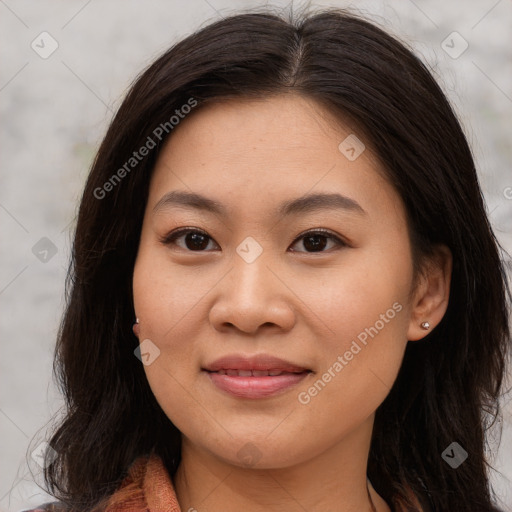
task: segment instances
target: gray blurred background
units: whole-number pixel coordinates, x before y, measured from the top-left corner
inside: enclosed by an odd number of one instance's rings
[[[92,160],[107,126],[134,76],[170,45],[205,24],[239,10],[268,5],[262,1],[208,0],[171,1],[155,0],[54,0],[48,1],[0,0],[0,49],[1,167],[0,212],[1,233],[0,306],[1,351],[0,366],[0,511],[17,511],[53,499],[41,490],[42,477],[39,458],[52,416],[60,413],[63,402],[52,378],[52,359],[58,324],[63,311],[64,285],[78,201]],[[492,225],[503,248],[512,255],[512,1],[504,0],[441,1],[437,0],[397,0],[389,1],[360,1],[351,6],[409,44],[429,65],[455,107],[473,149]],[[501,440],[498,428],[490,433],[490,461],[496,470],[491,474],[493,485],[501,498],[503,509],[512,512],[512,396],[503,397],[504,422]],[[310,2],[310,6],[350,6],[350,2]],[[273,1],[270,5],[285,8],[290,2]]]

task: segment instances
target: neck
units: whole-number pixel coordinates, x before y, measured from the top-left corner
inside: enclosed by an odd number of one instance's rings
[[[373,420],[373,415],[366,423],[324,452],[290,466],[260,469],[239,467],[215,456],[210,452],[192,443],[183,435],[181,461],[173,481],[181,510],[204,510],[210,512],[266,512],[270,510],[315,512],[330,510],[341,512],[372,512],[372,501],[376,512],[390,512],[389,507],[367,480],[366,470]]]

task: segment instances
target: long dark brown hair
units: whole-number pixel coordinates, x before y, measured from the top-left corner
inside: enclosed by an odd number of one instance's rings
[[[58,455],[44,470],[45,483],[50,493],[76,510],[89,510],[113,493],[136,458],[153,452],[161,457],[172,476],[180,463],[180,433],[156,402],[140,362],[133,354],[139,342],[132,332],[134,317],[132,278],[152,171],[166,137],[173,135],[171,118],[182,106],[196,101],[195,112],[204,104],[230,98],[263,98],[289,91],[311,98],[352,124],[374,150],[387,177],[406,205],[416,272],[437,243],[447,245],[454,256],[449,305],[442,321],[423,342],[409,342],[399,376],[376,414],[367,473],[377,492],[390,504],[399,499],[409,504],[406,489],[411,489],[423,505],[436,511],[483,512],[496,510],[486,462],[486,431],[500,415],[499,401],[510,342],[509,319],[510,294],[500,246],[489,223],[470,148],[450,104],[426,66],[404,44],[361,16],[337,8],[284,16],[270,11],[242,13],[214,22],[171,47],[136,79],[112,122],[96,155],[81,199],[66,286],[66,307],[56,343],[54,372],[66,400],[66,414],[53,431],[49,443]],[[442,452],[455,441],[469,454],[467,459],[455,470],[443,460]],[[146,156],[126,166],[135,151],[147,144],[150,136],[155,144]],[[161,124],[167,127],[159,139],[154,132]]]

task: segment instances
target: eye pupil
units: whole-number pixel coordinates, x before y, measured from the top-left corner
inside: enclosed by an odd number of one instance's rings
[[[195,232],[189,232],[185,237],[185,243],[188,249],[193,250],[201,250],[208,246],[208,236]],[[190,241],[193,245],[192,247],[188,246]]]
[[[308,250],[321,250],[325,248],[326,244],[326,237],[322,235],[310,235],[305,237],[304,238],[304,247]],[[318,243],[318,239],[323,239],[319,242]]]

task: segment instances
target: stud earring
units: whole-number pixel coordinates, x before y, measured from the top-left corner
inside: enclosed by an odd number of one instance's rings
[[[137,317],[136,320],[132,327],[132,329],[136,337],[137,336],[138,338],[139,330],[139,320]]]
[[[421,328],[425,330],[427,330],[431,327],[430,326],[429,322],[422,322],[421,324]]]

